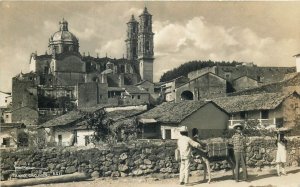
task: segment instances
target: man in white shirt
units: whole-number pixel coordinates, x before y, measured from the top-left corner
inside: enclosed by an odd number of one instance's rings
[[[180,185],[187,184],[189,179],[189,171],[190,173],[189,166],[190,168],[191,149],[192,147],[199,148],[201,148],[201,145],[190,138],[188,136],[188,131],[187,127],[183,126],[180,128],[180,132],[181,136],[178,139],[178,149],[180,153],[181,162],[180,167]]]

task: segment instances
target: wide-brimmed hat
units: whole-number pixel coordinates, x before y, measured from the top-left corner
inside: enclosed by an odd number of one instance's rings
[[[237,129],[237,127],[240,127],[242,130],[244,127],[241,123],[237,123],[233,125],[233,129]]]
[[[179,128],[179,132],[188,132],[188,128],[186,126],[182,126]]]
[[[291,129],[286,127],[281,127],[276,129],[276,133],[287,133],[291,131]]]

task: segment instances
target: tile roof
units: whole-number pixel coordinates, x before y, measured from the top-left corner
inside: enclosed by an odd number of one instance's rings
[[[39,126],[39,128],[45,128],[57,126],[62,126],[76,123],[78,126],[82,126],[86,125],[84,118],[84,116],[88,113],[92,113],[105,108],[106,107],[112,107],[114,106],[110,104],[102,104],[104,105],[99,105],[94,107],[84,108],[79,109],[81,110],[75,111],[71,111],[68,113],[48,121]],[[115,121],[125,118],[140,114],[144,110],[115,110],[117,111],[108,112],[107,115],[110,118]]]
[[[263,110],[274,109],[282,103],[282,102],[287,96],[281,93],[264,93],[260,94],[247,95],[231,96],[212,99],[215,103],[225,110],[230,113],[233,113],[243,111]]]
[[[139,86],[129,85],[125,85],[124,87],[126,91],[130,94],[137,94],[135,93],[141,94],[145,94],[149,93],[149,92],[145,90],[138,87]]]
[[[270,93],[281,92],[282,90],[282,88],[290,86],[299,86],[300,84],[300,73],[293,73],[285,75],[285,76],[283,80],[278,82],[267,84],[257,87],[240,91],[231,93],[227,95],[233,96],[240,95],[246,95],[264,93]]]
[[[164,123],[179,123],[187,117],[191,115],[191,114],[204,106],[209,103],[213,103],[215,105],[219,108],[214,102],[210,101],[182,101],[177,103],[173,102],[165,102],[158,106],[138,116],[140,118],[150,119],[154,119],[159,122]]]
[[[72,111],[68,113],[60,116],[56,118],[50,120],[40,125],[39,128],[45,128],[57,126],[62,126],[67,125],[79,120],[84,117],[84,114],[79,111]]]

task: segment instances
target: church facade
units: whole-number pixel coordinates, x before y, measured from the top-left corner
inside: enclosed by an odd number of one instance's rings
[[[150,94],[140,85],[134,86],[138,83],[145,80],[153,82],[153,66],[154,56],[153,47],[152,16],[145,7],[143,12],[139,17],[139,22],[132,16],[127,25],[126,54],[126,58],[117,59],[113,58],[86,55],[79,52],[79,39],[70,31],[68,22],[64,19],[59,22],[59,30],[50,36],[48,46],[48,51],[42,55],[38,55],[36,52],[31,54],[29,63],[30,73],[21,73],[13,77],[12,94],[12,122],[23,122],[15,119],[20,119],[17,114],[22,113],[21,109],[31,110],[36,113],[43,114],[48,114],[50,109],[52,115],[58,115],[67,110],[71,110],[75,108],[81,108],[94,106],[98,104],[122,104],[126,103],[135,104],[149,104]],[[36,119],[32,119],[27,125],[34,125],[42,122]],[[130,94],[133,88],[135,97]]]

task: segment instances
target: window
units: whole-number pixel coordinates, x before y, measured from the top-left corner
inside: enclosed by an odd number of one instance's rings
[[[225,79],[230,79],[231,77],[231,73],[225,73]]]
[[[274,119],[276,120],[276,128],[284,127],[283,126],[283,118],[278,118]]]
[[[149,51],[150,49],[150,45],[149,41],[146,41],[145,46],[146,51]]]
[[[267,110],[262,110],[261,113],[261,119],[269,119],[269,111]]]
[[[240,117],[241,119],[245,119],[249,116],[248,115],[246,111],[242,111],[241,113],[240,111]]]
[[[86,147],[89,143],[90,145],[90,137],[88,136],[86,136],[84,137],[85,141],[85,145]]]
[[[9,115],[6,115],[6,118],[9,118]]]
[[[139,100],[141,98],[139,94],[137,97]]]
[[[10,138],[9,137],[7,138],[3,138],[3,143],[1,144],[7,147],[11,146],[10,145]]]
[[[171,129],[165,129],[165,139],[171,139]]]
[[[134,99],[134,95],[132,95],[132,99]]]
[[[62,135],[58,135],[58,145],[60,145],[61,147],[62,143]]]

